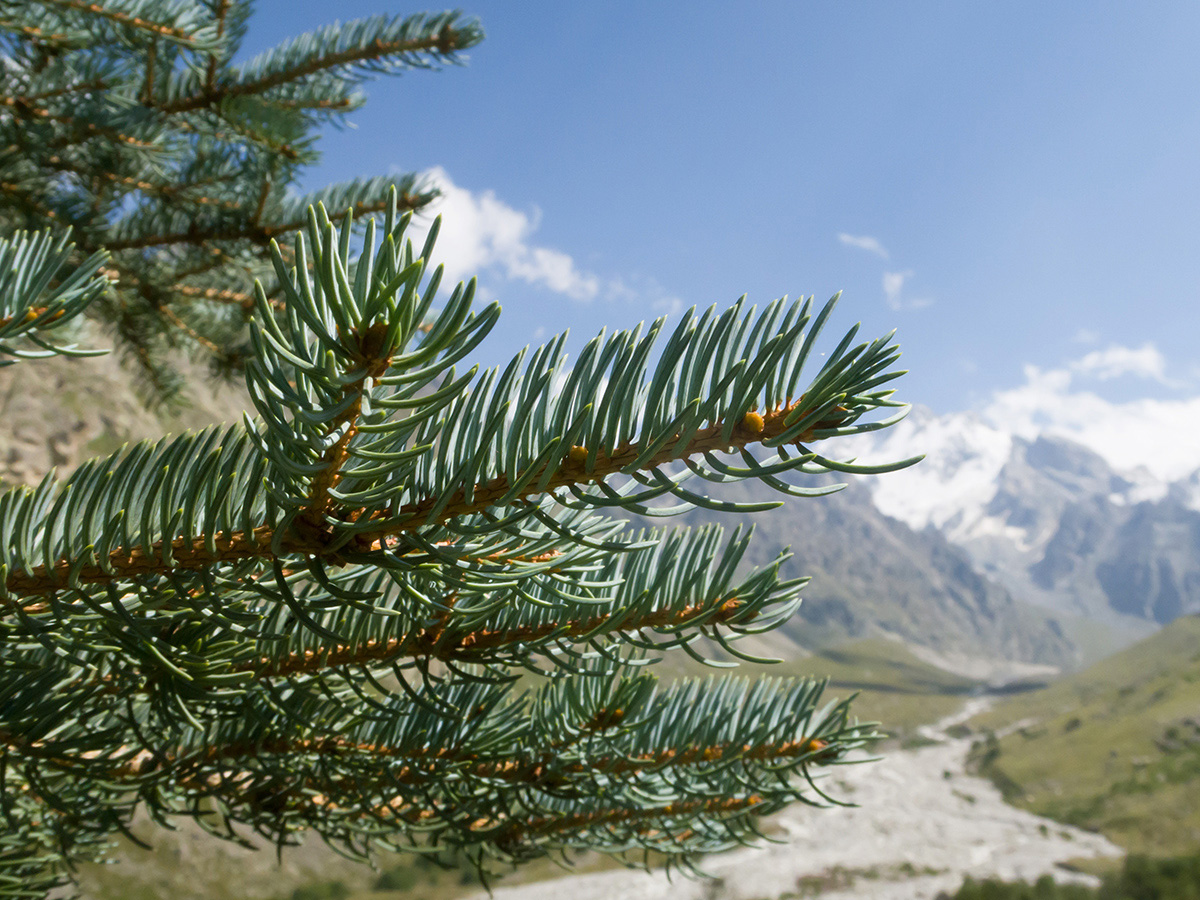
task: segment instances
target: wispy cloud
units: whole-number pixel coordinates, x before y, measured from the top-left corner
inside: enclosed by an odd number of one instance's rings
[[[904,292],[905,284],[914,274],[912,269],[896,271],[885,270],[882,275],[882,287],[886,304],[893,310],[914,310],[930,306],[934,302],[930,297],[907,297]],[[890,258],[889,252],[876,237],[868,235],[857,235],[841,232],[837,238],[842,244],[867,251],[885,260]]]
[[[906,280],[913,275],[912,269],[900,272],[884,272],[882,278],[882,286],[888,306],[893,309],[898,309],[900,305],[900,296]]]
[[[1132,348],[1114,345],[1102,350],[1093,351],[1069,364],[1072,372],[1097,378],[1101,380],[1108,380],[1126,375],[1130,375],[1150,379],[1165,385],[1170,383],[1166,375],[1166,361],[1160,351],[1149,342],[1138,348]]]
[[[640,304],[660,315],[676,316],[687,307],[683,299],[671,293],[654,276],[636,275],[630,277],[610,279],[604,286],[603,296],[606,300],[621,301]]]
[[[889,308],[894,310],[926,308],[932,304],[932,299],[927,297],[907,298],[904,294],[905,283],[915,274],[911,269],[897,272],[885,271],[882,277],[882,286],[886,302]]]
[[[602,292],[602,282],[598,276],[580,269],[569,254],[534,243],[532,239],[539,226],[539,214],[522,212],[503,202],[490,190],[477,193],[456,184],[445,170],[439,167],[423,173],[440,188],[442,195],[432,207],[432,211],[443,216],[433,262],[445,265],[445,278],[451,285],[485,270],[496,271],[504,277],[538,285],[578,301],[590,301]]]
[[[838,234],[838,239],[843,244],[865,250],[877,255],[885,260],[889,258],[889,254],[878,239],[872,236],[862,235],[852,235],[844,232]]]

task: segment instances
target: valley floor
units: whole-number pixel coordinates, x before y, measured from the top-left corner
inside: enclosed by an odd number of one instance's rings
[[[889,751],[883,760],[839,768],[821,787],[833,796],[859,805],[832,809],[792,808],[774,819],[783,843],[714,856],[704,867],[712,878],[693,880],[675,876],[670,883],[662,873],[618,870],[495,889],[494,900],[647,900],[770,900],[819,896],[824,900],[930,900],[941,891],[954,892],[965,876],[1033,880],[1048,872],[1061,882],[1090,880],[1061,867],[1069,859],[1121,855],[1123,851],[1101,836],[1066,826],[1008,806],[989,782],[964,773],[970,738],[948,738],[945,729],[980,712],[984,700],[971,700],[960,713],[922,731],[932,744],[915,749]]]

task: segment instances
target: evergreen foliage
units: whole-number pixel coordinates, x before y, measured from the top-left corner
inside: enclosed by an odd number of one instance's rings
[[[355,857],[381,849],[463,853],[480,869],[576,848],[662,855],[677,864],[755,838],[757,820],[791,802],[829,802],[812,776],[874,736],[811,680],[718,677],[658,685],[649,666],[663,651],[739,653],[737,638],[776,627],[795,610],[803,581],[781,579],[778,564],[742,571],[749,531],[628,529],[613,509],[665,515],[693,504],[727,512],[762,509],[712,501],[685,482],[758,478],[786,495],[829,493],[796,483],[797,474],[883,471],[824,456],[815,445],[886,426],[898,351],[888,337],[856,344],[854,328],[814,368],[816,341],[834,306],[803,301],[687,313],[668,335],[664,321],[596,337],[568,367],[561,336],[496,370],[457,369],[497,320],[498,306],[475,309],[473,280],[438,301],[441,270],[426,271],[438,226],[418,250],[406,237],[413,196],[395,184],[358,246],[352,223],[379,186],[324,194],[349,212],[335,223],[316,202],[287,247],[269,240],[270,270],[253,265],[255,210],[207,209],[195,187],[226,182],[230,198],[265,184],[256,203],[293,229],[298,207],[274,189],[293,161],[277,136],[349,101],[357,67],[417,64],[478,36],[455,15],[353,24],[294,41],[239,69],[227,63],[246,20],[244,4],[122,0],[105,5],[45,0],[0,4],[10,70],[4,138],[17,144],[0,173],[34,181],[47,143],[75,153],[86,183],[158,173],[138,205],[111,206],[97,219],[66,194],[30,192],[21,203],[78,224],[75,250],[61,237],[15,231],[0,246],[0,350],[12,361],[45,352],[85,352],[57,339],[84,310],[105,307],[140,323],[193,296],[192,264],[203,256],[205,290],[243,290],[255,274],[245,376],[256,414],[232,425],[138,445],[0,496],[0,896],[37,897],[68,882],[73,863],[102,855],[140,807],[164,827],[183,816],[232,841],[254,831],[283,846],[310,829]],[[28,111],[35,100],[65,95],[102,130]],[[237,167],[215,150],[232,129],[246,139]],[[205,149],[179,170],[168,163],[181,141]],[[128,49],[143,55],[140,80],[130,72]],[[197,242],[151,240],[191,230]]]
[[[294,38],[246,62],[233,63],[246,31],[251,4],[242,0],[119,0],[98,4],[69,0],[0,0],[0,233],[70,226],[84,255],[104,249],[111,255],[104,271],[114,285],[92,304],[91,313],[110,325],[152,399],[169,398],[181,384],[167,360],[171,348],[181,346],[208,357],[218,371],[238,370],[248,351],[244,337],[256,278],[277,298],[269,244],[304,227],[310,204],[365,214],[382,211],[394,187],[402,210],[420,210],[436,196],[436,189],[414,174],[357,179],[298,196],[292,189],[305,168],[317,162],[316,133],[324,123],[339,123],[365,100],[358,86],[367,76],[454,63],[483,37],[477,21],[454,13],[364,19]]]

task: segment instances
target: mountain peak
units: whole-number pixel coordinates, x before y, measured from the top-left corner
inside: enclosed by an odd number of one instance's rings
[[[1052,430],[1018,435],[999,426],[993,419],[973,414],[936,415],[919,407],[908,420],[858,447],[863,461],[878,462],[925,453],[927,458],[918,466],[866,482],[879,510],[917,529],[932,527],[969,554],[975,565],[999,579],[1016,597],[1063,612],[1076,613],[1115,628],[1121,643],[1200,605],[1197,559],[1200,555],[1200,471],[1173,482],[1155,476],[1144,466],[1126,470],[1114,466],[1104,448]]]
[[[1031,435],[1018,435],[973,411],[938,415],[925,406],[914,406],[907,418],[892,428],[859,438],[855,448],[862,462],[880,463],[925,453],[924,461],[906,470],[871,480],[870,489],[880,511],[917,529],[933,526],[959,542],[984,533],[1004,532],[1006,523],[990,521],[990,510],[1005,479],[1018,478],[1017,468],[1028,468],[1025,476],[1075,496],[1101,495],[1120,506],[1164,499],[1168,493],[1169,483],[1152,475],[1145,467],[1129,470],[1115,468],[1104,455],[1069,436],[1049,430]],[[1187,483],[1193,486],[1184,489],[1194,507],[1200,510],[1200,470]]]

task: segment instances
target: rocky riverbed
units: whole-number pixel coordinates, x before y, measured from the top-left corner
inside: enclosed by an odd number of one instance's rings
[[[782,843],[710,857],[703,868],[712,877],[694,880],[624,869],[495,889],[494,900],[653,900],[770,900],[819,896],[826,900],[933,900],[941,891],[954,892],[965,876],[1033,880],[1047,872],[1060,881],[1089,881],[1087,877],[1062,867],[1070,859],[1121,855],[1123,851],[1099,835],[1072,828],[1009,806],[989,782],[964,773],[970,739],[948,737],[945,729],[981,711],[986,700],[973,700],[959,714],[925,730],[930,746],[889,752],[883,760],[841,767],[826,782],[828,793],[858,806],[827,809],[796,807],[775,817]]]

